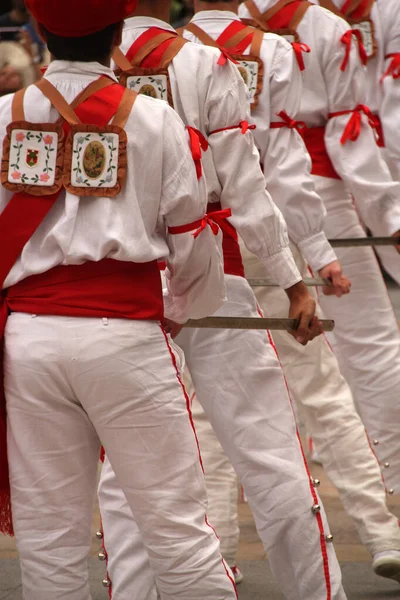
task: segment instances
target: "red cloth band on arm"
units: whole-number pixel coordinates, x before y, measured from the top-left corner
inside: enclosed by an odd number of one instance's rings
[[[351,116],[346,126],[340,141],[343,146],[348,141],[356,141],[360,135],[362,119],[362,114],[366,114],[370,126],[375,130],[377,129],[377,121],[376,119],[368,107],[364,105],[359,105],[354,109],[335,112],[328,115],[331,118],[343,115],[350,114]]]
[[[306,123],[301,121],[297,121],[291,118],[285,111],[282,111],[276,115],[281,118],[282,122],[270,122],[270,128],[273,129],[288,128],[297,130],[301,134],[303,129],[307,128]]]
[[[168,233],[172,235],[186,233],[194,231],[193,235],[195,240],[208,225],[216,236],[220,229],[231,235],[237,235],[235,229],[225,220],[232,215],[230,208],[216,211],[207,213],[203,218],[191,223],[185,225],[179,226],[168,227]]]
[[[242,134],[244,134],[249,130],[253,130],[257,129],[255,124],[251,124],[251,125],[246,121],[242,121],[237,125],[219,129],[213,131],[208,135],[212,135],[220,132],[237,129],[240,129]]]
[[[400,52],[398,53],[392,53],[385,56],[385,59],[392,58],[392,60],[389,65],[388,69],[386,71],[382,76],[380,80],[381,84],[385,77],[390,76],[394,79],[400,78]]]
[[[353,36],[357,38],[360,59],[364,67],[367,63],[367,55],[362,39],[362,35],[360,31],[355,29],[349,29],[341,38],[341,42],[346,46],[344,59],[340,68],[343,73],[346,69],[349,61],[352,41]]]

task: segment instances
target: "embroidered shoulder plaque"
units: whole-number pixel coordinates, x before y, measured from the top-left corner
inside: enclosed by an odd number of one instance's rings
[[[232,58],[239,64],[236,65],[247,87],[249,96],[249,100],[251,104],[251,109],[257,108],[258,103],[258,98],[263,86],[264,66],[263,61],[258,57],[250,55],[243,55],[231,54]]]
[[[166,101],[169,105],[173,107],[173,101],[168,70],[166,69],[132,67],[130,70],[121,72],[119,78],[120,83],[129,89],[139,94]]]
[[[72,127],[67,140],[65,152],[65,163],[63,179],[64,186],[70,193],[81,196],[107,196],[114,197],[120,192],[126,177],[127,164],[126,149],[127,137],[125,131],[116,125],[107,125],[103,127],[81,124]]]
[[[62,172],[64,157],[64,133],[60,124],[36,124],[23,121],[19,121],[8,124],[6,136],[4,140],[1,173],[1,180],[4,187],[12,191],[24,191],[33,195],[50,195],[56,192],[62,186]]]
[[[359,20],[349,20],[351,27],[356,30],[360,31],[362,37],[362,41],[367,55],[368,60],[372,59],[376,55],[378,46],[375,34],[374,25],[370,18],[364,18]]]

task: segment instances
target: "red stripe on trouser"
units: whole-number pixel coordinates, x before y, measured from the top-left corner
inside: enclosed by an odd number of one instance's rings
[[[198,450],[199,459],[202,470],[204,475],[204,470],[199,443],[191,409],[190,400],[182,381],[180,376],[178,367],[174,353],[169,342],[168,337],[163,327],[161,326],[162,331],[175,369],[177,378],[181,387],[183,391],[189,416],[189,419],[192,427],[196,442]],[[236,595],[237,599],[238,597],[236,586],[234,580],[230,574],[227,568],[224,560],[222,556],[221,557],[222,562],[227,576],[232,584]],[[210,524],[207,519],[207,514],[205,520],[206,525],[211,528],[218,540],[219,539],[214,528]]]
[[[324,571],[327,593],[326,600],[332,600],[330,575],[329,566],[329,561],[327,553],[326,542],[324,528],[321,514],[317,512],[316,517],[320,534],[320,542],[322,557],[323,559]],[[310,489],[314,504],[319,504],[318,498],[313,485],[311,476],[304,453],[299,433],[296,425],[296,433],[310,485]],[[270,344],[274,351],[281,368],[290,404],[293,411],[293,405],[289,389],[280,359],[279,360],[279,355],[270,332],[267,329],[267,333]],[[264,315],[258,306],[257,309],[261,317]]]

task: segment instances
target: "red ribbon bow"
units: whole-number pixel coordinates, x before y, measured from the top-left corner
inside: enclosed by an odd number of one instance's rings
[[[221,53],[217,63],[218,65],[223,66],[227,63],[228,60],[235,64],[239,64],[238,63],[231,55],[228,50],[221,46],[218,46],[219,49]]]
[[[255,130],[257,125],[253,124],[249,124],[247,121],[243,120],[237,125],[223,128],[212,131],[209,135],[212,135],[220,132],[237,129],[240,129],[242,134],[246,134],[248,130]]]
[[[188,131],[190,139],[190,146],[192,154],[193,159],[196,167],[197,178],[200,179],[202,175],[202,167],[201,163],[202,155],[202,151],[207,151],[209,145],[205,137],[200,131],[193,127],[187,126]]]
[[[340,111],[329,115],[330,118],[347,114],[352,114],[346,126],[340,141],[343,146],[348,141],[356,141],[361,133],[362,113],[367,116],[369,124],[375,131],[378,125],[377,120],[371,112],[368,106],[362,105],[358,105],[354,110]]]
[[[225,209],[216,211],[206,214],[201,221],[199,226],[197,230],[193,233],[195,240],[207,226],[210,226],[212,231],[214,235],[217,235],[220,229],[224,231],[230,235],[234,232],[233,234],[236,238],[236,232],[233,227],[226,219],[231,216],[231,209]]]
[[[390,76],[394,79],[396,79],[400,78],[400,53],[391,53],[393,54],[389,54],[384,58],[389,59],[387,58],[392,58],[392,60],[388,68],[381,78],[380,80],[381,84],[385,77]]]
[[[367,54],[365,48],[363,44],[362,35],[360,31],[356,29],[350,29],[342,36],[341,41],[346,47],[345,56],[340,69],[345,72],[349,61],[352,41],[353,36],[355,36],[357,40],[358,44],[360,59],[363,65],[367,65]]]
[[[274,129],[278,128],[282,128],[286,127],[287,128],[297,130],[301,135],[301,130],[307,128],[306,123],[301,121],[297,121],[291,118],[284,110],[276,115],[281,118],[283,122],[274,122],[270,123],[270,128]]]
[[[303,53],[310,53],[310,48],[307,44],[298,42],[292,42],[292,45],[300,70],[303,71],[305,70],[305,64],[304,62]]]

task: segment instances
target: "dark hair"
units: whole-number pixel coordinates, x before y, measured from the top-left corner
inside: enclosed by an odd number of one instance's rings
[[[97,61],[100,62],[107,60],[110,56],[112,49],[115,34],[121,23],[117,23],[108,26],[102,30],[86,36],[80,37],[61,37],[50,32],[43,27],[47,45],[50,52],[55,58],[59,60],[89,62]]]

